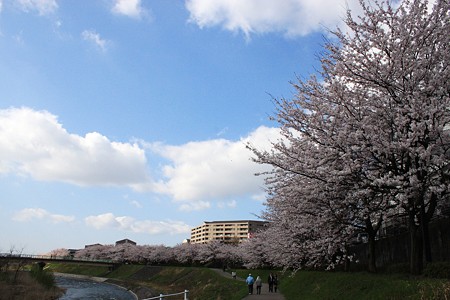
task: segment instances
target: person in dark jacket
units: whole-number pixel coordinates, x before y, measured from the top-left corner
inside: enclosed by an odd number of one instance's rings
[[[268,276],[268,280],[269,292],[273,292],[274,277],[273,273],[270,273],[269,278]]]

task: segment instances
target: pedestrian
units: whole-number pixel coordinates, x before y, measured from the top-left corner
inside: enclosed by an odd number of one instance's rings
[[[269,278],[268,276],[268,280],[269,292],[273,292],[273,282],[274,278],[273,273],[270,273]]]
[[[236,272],[234,271],[232,271],[231,275],[233,279],[236,279]]]
[[[260,295],[261,293],[262,285],[262,281],[260,277],[261,276],[257,276],[256,280],[255,281],[257,294]]]
[[[253,294],[253,289],[254,279],[250,273],[248,277],[247,276],[246,282],[248,286],[248,288],[249,294]]]
[[[278,280],[278,279],[277,275],[275,275],[273,280],[273,284],[274,292],[277,292]]]

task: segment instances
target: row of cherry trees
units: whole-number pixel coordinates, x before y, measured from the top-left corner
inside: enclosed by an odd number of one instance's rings
[[[79,250],[74,254],[74,258],[102,260],[111,260],[124,263],[133,263],[157,265],[165,264],[198,265],[233,266],[244,266],[250,268],[269,266],[262,249],[258,248],[252,241],[236,244],[227,244],[219,242],[213,242],[206,244],[180,244],[172,247],[161,245],[134,245],[130,244],[110,245],[94,245]],[[54,257],[69,257],[70,253],[68,249],[61,248],[53,250],[48,254]]]
[[[257,157],[256,162],[273,166],[272,171],[267,173],[266,187],[269,195],[263,215],[272,225],[260,241],[271,254],[271,264],[296,269],[306,266],[332,265],[351,259],[349,248],[356,234],[363,232],[368,236],[370,248],[369,270],[376,272],[375,245],[377,233],[386,219],[391,221],[406,216],[409,221],[410,243],[410,268],[412,273],[420,273],[424,263],[432,260],[427,225],[448,198],[449,182],[450,142],[448,129],[450,118],[450,50],[450,3],[446,0],[437,0],[433,7],[425,0],[405,0],[397,9],[388,1],[360,1],[364,14],[357,19],[349,13],[346,18],[347,32],[339,30],[332,32],[338,41],[328,42],[321,58],[322,68],[318,75],[293,83],[297,93],[294,99],[276,99],[277,109],[275,119],[280,125],[283,139],[274,143],[271,151],[262,151],[249,145]]]

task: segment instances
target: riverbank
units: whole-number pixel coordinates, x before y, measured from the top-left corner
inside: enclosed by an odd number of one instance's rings
[[[0,280],[0,299],[17,300],[34,300],[38,299],[43,300],[55,300],[60,298],[64,294],[64,290],[57,287],[53,287],[48,289],[43,286],[30,276],[30,273],[26,271],[20,271],[17,275],[17,277],[15,281],[11,279],[14,274],[11,274],[10,278],[4,280]]]
[[[149,287],[132,283],[126,281],[122,281],[113,279],[107,279],[106,282],[110,284],[114,284],[123,288],[131,292],[138,300],[148,298],[154,297],[159,295],[151,289]]]
[[[113,283],[132,291],[138,296],[138,300],[158,296],[161,294],[167,294],[178,293],[188,289],[192,299],[216,299],[239,300],[243,299],[247,295],[246,286],[242,282],[232,281],[207,268],[183,267],[168,267],[141,265],[123,265],[111,272],[108,268],[71,264],[49,264],[49,268],[55,272],[60,272],[85,275],[96,277],[107,278],[106,282]]]
[[[295,275],[288,273],[283,274],[278,271],[279,289],[286,299],[375,299],[439,299],[450,299],[450,283],[448,279],[434,279],[421,276],[413,277],[407,274],[371,274],[363,272],[353,273],[338,272],[298,271]],[[137,265],[123,265],[111,272],[107,268],[78,265],[66,265],[60,264],[54,266],[54,271],[59,271],[88,274],[94,277],[107,278],[106,282],[114,283],[134,292],[141,299],[157,296],[161,293],[168,294],[189,290],[191,299],[216,299],[241,300],[248,295],[247,287],[241,280],[231,280],[226,272],[206,268],[190,267],[172,267]],[[258,275],[265,279],[272,270],[250,270],[253,275]],[[235,270],[240,278],[248,276],[249,270]],[[151,290],[149,294],[144,293]]]
[[[120,280],[103,277],[75,274],[62,273],[58,272],[54,272],[54,275],[68,278],[81,279],[90,280],[96,282],[111,284],[119,287],[130,292],[134,296],[136,300],[148,298],[158,296],[154,291],[147,287],[136,284],[131,282]]]

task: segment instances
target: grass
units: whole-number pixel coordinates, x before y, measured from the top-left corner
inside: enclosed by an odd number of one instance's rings
[[[433,279],[421,277],[411,277],[407,275],[356,273],[305,271],[300,271],[293,275],[275,270],[260,270],[235,270],[238,276],[245,279],[250,272],[254,277],[260,276],[265,284],[271,272],[278,275],[279,283],[279,288],[287,300],[307,299],[343,299],[347,300],[358,299],[400,299],[404,300],[435,299],[450,299],[450,281],[446,279]],[[240,300],[247,295],[246,285],[241,281],[224,278],[219,274],[207,268],[181,267],[155,267],[139,265],[124,265],[112,272],[108,272],[107,268],[78,265],[65,265],[60,264],[50,266],[54,271],[111,278],[118,283],[131,288],[142,286],[147,287],[156,293],[155,295],[181,292],[188,288],[190,292],[190,300]]]
[[[74,274],[89,276],[94,277],[106,277],[110,272],[107,266],[92,266],[80,264],[73,264],[53,263],[48,263],[45,268],[56,272]]]
[[[361,273],[324,272],[301,271],[293,276],[285,276],[281,281],[280,288],[287,300],[294,299],[344,299],[348,300],[357,299],[417,299],[450,299],[450,281],[442,279],[427,279],[419,277],[410,277],[402,275],[389,275]]]
[[[8,280],[2,276],[0,283],[0,299],[8,299],[33,300],[37,299],[44,300],[54,300],[59,298],[64,293],[61,289],[54,287],[46,287],[41,284],[33,278],[29,272],[24,272],[20,271],[18,276],[16,282],[12,282]]]
[[[285,277],[282,272],[278,270],[264,269],[251,270],[243,269],[239,269],[237,270],[233,270],[236,271],[238,277],[245,279],[247,278],[250,273],[254,278],[255,280],[259,275],[261,278],[263,283],[266,284],[270,273],[276,274],[280,282],[282,280],[281,279]]]
[[[139,271],[145,267],[142,265],[122,265],[122,266],[115,270],[107,274],[105,277],[117,279],[129,279],[132,275],[137,273]]]
[[[51,272],[47,270],[43,270],[39,265],[35,264],[33,264],[29,273],[31,276],[33,278],[39,283],[43,286],[48,289],[50,289],[56,286],[54,277],[52,272]]]
[[[226,278],[207,268],[181,267],[155,267],[139,265],[123,265],[111,272],[108,272],[107,268],[79,265],[74,264],[68,265],[59,264],[49,264],[49,268],[56,272],[111,278],[113,282],[134,290],[141,286],[147,287],[153,291],[156,291],[154,295],[176,293],[189,289],[189,299],[194,300],[241,300],[247,293],[246,285],[241,282]]]
[[[210,269],[204,268],[167,267],[160,270],[162,271],[152,277],[150,283],[151,287],[156,290],[162,290],[167,293],[180,292],[187,288],[190,292],[190,296],[189,299],[208,300],[241,300],[247,293],[246,287],[242,282],[238,282],[230,279],[225,278]]]

